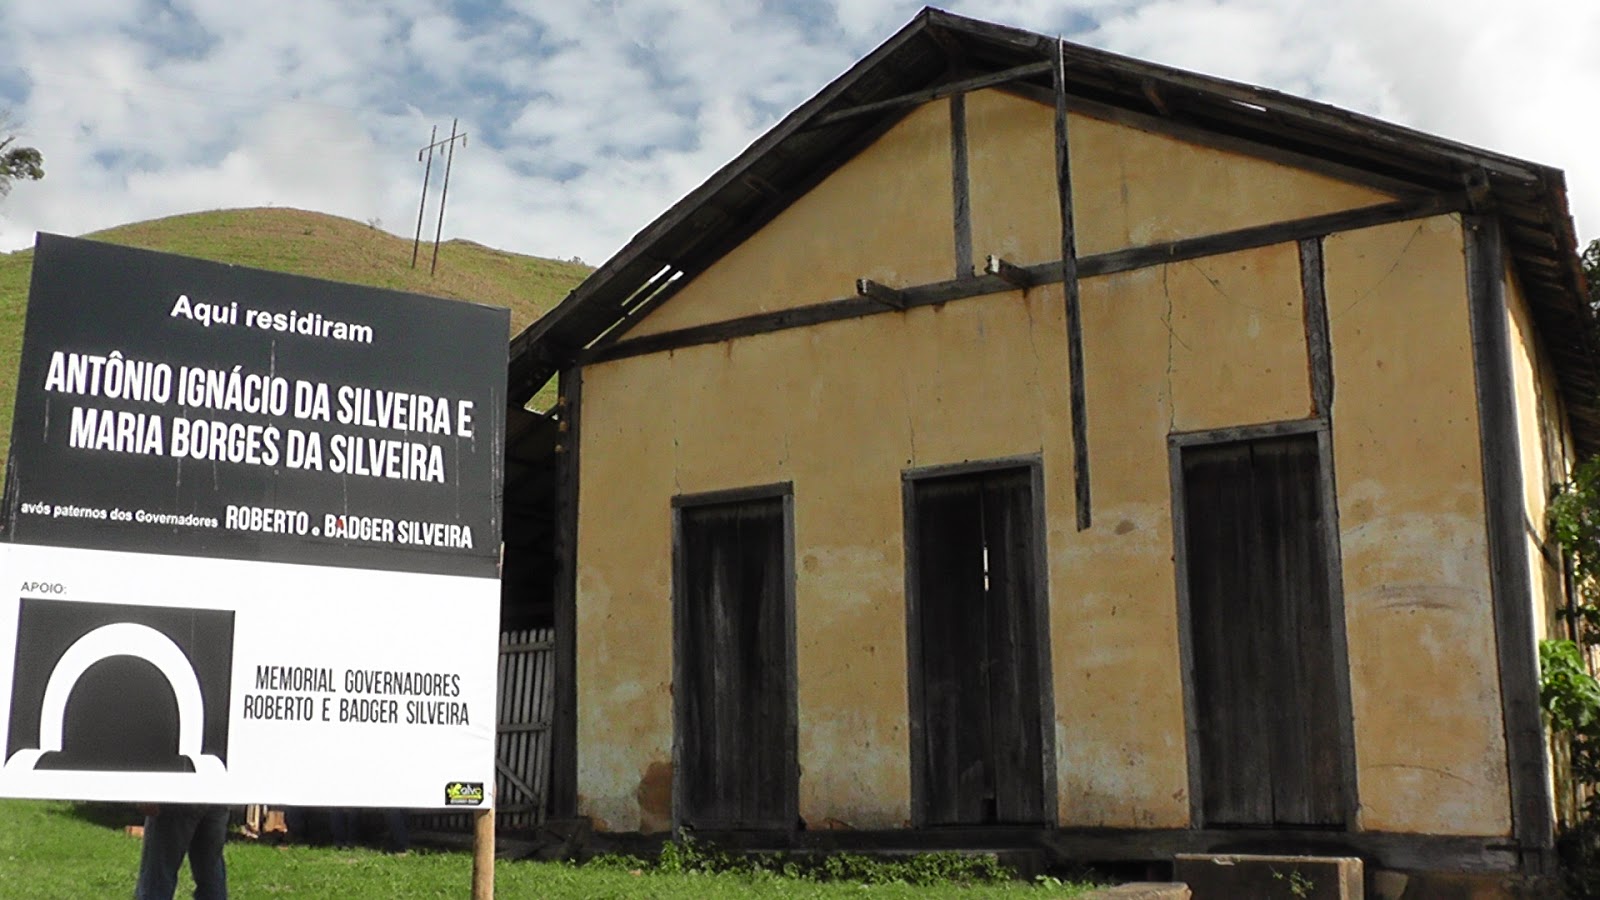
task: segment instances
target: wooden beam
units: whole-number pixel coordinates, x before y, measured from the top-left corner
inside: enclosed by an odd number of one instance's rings
[[[1250,249],[1373,226],[1428,217],[1461,209],[1464,200],[1455,195],[1434,195],[1193,238],[1188,238],[1080,258],[1078,265],[1079,278],[1096,277],[1158,265]],[[858,295],[649,335],[590,349],[577,357],[582,364],[614,360],[883,313],[887,310],[880,301]],[[907,309],[1017,290],[1016,285],[995,274],[977,276],[897,289]],[[1016,267],[1036,284],[1062,280],[1062,262],[1057,261]],[[677,282],[661,293],[675,290]]]
[[[1033,273],[1029,270],[1011,263],[997,256],[988,255],[984,269],[985,274],[993,275],[1018,288],[1026,289],[1037,283]]]
[[[1299,241],[1303,303],[1303,314],[1314,415],[1327,420],[1331,415],[1334,389],[1329,328],[1324,283],[1322,240],[1318,238],[1304,238]]]
[[[1395,222],[1460,211],[1465,208],[1465,195],[1452,193],[1430,195],[1293,220],[1249,227],[1201,237],[1182,239],[1087,257],[1080,266],[1080,274],[1085,277],[1243,250]]]
[[[1165,99],[1162,95],[1159,86],[1153,78],[1147,77],[1140,80],[1141,91],[1154,109],[1163,117],[1170,116],[1171,112]]]
[[[557,448],[557,474],[556,575],[554,613],[555,665],[555,715],[552,725],[551,818],[571,818],[577,815],[576,615],[579,452],[582,370],[573,366],[562,371],[559,377],[558,413],[567,427]]]
[[[783,194],[770,200],[755,212],[742,216],[739,224],[713,243],[695,248],[690,255],[676,262],[679,274],[652,297],[605,333],[604,340],[590,345],[592,350],[621,341],[634,326],[663,305],[731,249],[741,243],[788,207],[795,200],[819,184],[843,162],[855,156],[893,126],[894,119],[886,119],[839,145],[828,159],[814,167],[808,174],[788,186]]]
[[[955,277],[960,278],[971,274],[973,260],[967,127],[964,94],[952,96],[950,103],[953,216]]]
[[[802,129],[822,127],[853,118],[898,108],[916,105],[938,99],[1034,76],[1050,71],[1051,63],[1032,63],[984,75],[951,82],[899,96],[824,113],[803,124]]]
[[[644,286],[622,304],[622,316],[590,346],[603,347],[616,342],[633,325],[658,308],[676,292],[676,288],[686,281],[683,271],[669,264],[661,270]]]
[[[474,825],[471,900],[494,900],[495,847],[496,822],[494,809],[479,809],[474,811]]]
[[[907,298],[903,291],[886,286],[867,278],[861,278],[856,280],[856,288],[858,296],[867,297],[891,309],[902,310],[907,309]]]
[[[1077,530],[1082,531],[1090,527],[1092,520],[1082,330],[1070,165],[1064,41],[1057,38],[1052,70],[1055,94],[1055,152],[1061,234],[1061,281],[1063,286],[1068,346],[1069,401],[1074,461],[1073,469]]]
[[[1548,871],[1553,864],[1553,828],[1548,766],[1539,698],[1540,679],[1530,575],[1523,531],[1523,478],[1520,464],[1501,227],[1496,217],[1473,214],[1463,217],[1470,324],[1475,373],[1492,600],[1511,805],[1512,834],[1521,853],[1521,869],[1532,874]]]

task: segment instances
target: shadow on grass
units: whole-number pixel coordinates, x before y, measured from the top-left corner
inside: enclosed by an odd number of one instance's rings
[[[73,818],[113,830],[120,831],[130,825],[143,825],[144,818],[134,805],[126,803],[94,802],[73,802],[51,809],[51,814]]]

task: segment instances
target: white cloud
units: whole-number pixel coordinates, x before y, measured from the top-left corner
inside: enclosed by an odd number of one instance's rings
[[[74,233],[195,209],[268,204],[306,207],[359,219],[379,218],[393,232],[411,235],[423,171],[415,156],[431,128],[459,117],[470,142],[456,153],[445,232],[521,252],[602,260],[776,121],[908,21],[921,4],[896,0],[776,5],[749,0],[518,0],[466,6],[441,0],[383,0],[354,4],[301,0],[63,0],[0,8],[0,40],[11,52],[0,68],[0,107],[10,105],[46,158],[47,179],[20,186],[0,206],[0,250],[27,245],[35,228]],[[1600,231],[1600,172],[1584,168],[1600,141],[1600,119],[1581,112],[1600,92],[1600,56],[1586,46],[1600,30],[1600,5],[1588,0],[1530,0],[1513,8],[1480,0],[1078,0],[962,0],[956,11],[1178,66],[1305,95],[1502,152],[1568,168],[1579,225]]]

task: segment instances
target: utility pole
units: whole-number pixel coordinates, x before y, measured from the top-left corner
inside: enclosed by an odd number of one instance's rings
[[[433,153],[435,149],[443,147],[446,153],[446,166],[442,188],[430,274],[436,274],[439,244],[442,232],[442,226],[455,145],[458,140],[464,148],[467,142],[467,133],[458,131],[458,119],[453,119],[450,138],[442,140],[437,139],[437,127],[430,133],[430,143],[418,152],[418,161],[423,161],[426,153],[426,165],[416,236],[414,243],[412,267],[415,268],[420,244],[420,234],[423,221]]]
[[[422,226],[431,171],[431,162],[434,148],[437,142],[437,126],[434,125],[430,134],[430,143],[418,151],[418,161],[423,161],[423,153],[427,153],[427,163],[425,170],[419,214],[415,233],[411,268],[416,268],[420,243],[420,235]]]
[[[440,237],[442,232],[442,226],[448,192],[448,185],[455,143],[457,139],[457,126],[458,120],[453,119],[451,137],[444,142],[447,146],[447,152],[446,167],[442,189],[430,274],[431,277],[436,271]],[[466,146],[466,133],[459,134],[462,146]]]

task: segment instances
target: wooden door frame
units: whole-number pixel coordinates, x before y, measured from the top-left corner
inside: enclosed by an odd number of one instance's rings
[[[1357,831],[1358,795],[1353,720],[1336,489],[1330,422],[1326,417],[1317,417],[1217,429],[1169,433],[1168,438],[1180,670],[1182,679],[1191,828],[1206,828],[1195,688],[1195,667],[1189,583],[1183,461],[1184,448],[1308,434],[1316,437],[1319,495],[1322,505],[1320,528],[1327,561],[1328,593],[1337,730],[1340,744],[1344,831]]]
[[[763,485],[674,496],[671,500],[672,516],[672,621],[673,737],[672,836],[676,841],[682,834],[685,806],[683,769],[684,707],[681,701],[685,690],[685,635],[687,620],[683,533],[683,510],[758,500],[782,500],[783,568],[783,624],[786,659],[787,696],[784,700],[785,754],[781,828],[761,830],[792,834],[798,819],[798,682],[796,658],[796,581],[793,483],[788,481]]]
[[[905,561],[906,633],[909,725],[908,730],[911,788],[911,820],[914,828],[928,827],[927,798],[923,794],[926,771],[921,646],[921,611],[917,589],[919,575],[914,488],[919,481],[955,476],[1021,470],[1028,472],[1033,525],[1036,536],[1032,569],[1037,590],[1033,619],[1039,689],[1042,783],[1045,794],[1045,825],[1055,827],[1059,816],[1056,769],[1055,724],[1049,615],[1050,603],[1047,526],[1042,456],[1032,455],[909,468],[902,471],[903,534]]]

